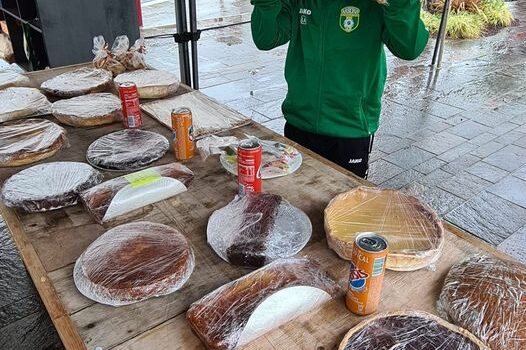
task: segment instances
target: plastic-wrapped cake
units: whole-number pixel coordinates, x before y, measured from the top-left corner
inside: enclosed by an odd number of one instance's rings
[[[491,350],[472,334],[433,315],[419,311],[401,311],[377,315],[359,324],[347,333],[340,345],[339,350],[386,350],[390,349],[411,350]]]
[[[95,93],[58,101],[52,104],[52,114],[60,123],[77,127],[88,127],[112,123],[122,121],[122,109],[120,99],[116,96],[110,93]]]
[[[0,123],[16,119],[49,114],[51,111],[51,104],[43,94],[38,89],[23,87],[11,87],[0,91],[0,118]]]
[[[29,86],[30,82],[29,78],[23,75],[12,70],[0,70],[0,90],[10,87],[16,87]]]
[[[166,225],[148,222],[135,222],[115,227],[108,231],[94,241],[78,259],[75,264],[73,276],[76,287],[85,296],[100,303],[116,306],[131,304],[154,297],[166,295],[174,292],[181,288],[189,278],[195,266],[195,260],[193,252],[186,239],[180,232]]]
[[[163,98],[176,93],[180,84],[176,76],[170,72],[155,70],[147,70],[143,69],[123,73],[118,75],[115,79],[115,84],[117,88],[121,84],[127,82],[131,82],[136,84],[140,98],[148,99],[159,98]]]
[[[312,229],[311,223],[306,214],[277,195],[264,193],[250,193],[243,197],[235,199],[225,207],[213,213],[209,220],[207,231],[207,239],[209,244],[220,257],[234,265],[257,268],[277,259],[290,257],[296,254],[305,247],[311,237]]]
[[[45,81],[41,85],[41,89],[45,92],[52,95],[63,98],[67,98],[74,97],[96,92],[106,91],[112,87],[112,74],[104,69],[82,68],[74,71],[67,72]]]
[[[78,193],[100,183],[103,177],[102,174],[87,164],[75,162],[53,162],[38,165],[25,169],[7,179],[4,184],[1,192],[3,201],[6,206],[22,209],[28,212],[38,212],[52,210],[61,208],[76,204],[78,200]]]
[[[413,271],[433,264],[439,257],[444,241],[444,229],[442,223],[437,214],[414,197],[406,195],[394,190],[387,190],[365,187],[360,187],[335,197],[325,210],[325,227],[329,246],[343,259],[350,260],[354,241],[357,235],[364,232],[374,232],[386,238],[389,243],[389,254],[386,265],[387,269],[402,271]]]
[[[89,163],[101,169],[121,171],[138,170],[143,168],[163,157],[169,149],[169,141],[163,136],[153,132],[135,129],[126,129],[108,134],[94,141],[88,148],[86,157]]]
[[[52,156],[67,143],[66,133],[65,129],[56,124],[45,119],[25,119],[27,120],[13,121],[0,124],[0,167],[15,166],[19,166],[32,163]]]

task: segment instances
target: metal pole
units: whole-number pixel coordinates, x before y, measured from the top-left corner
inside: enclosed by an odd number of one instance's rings
[[[198,91],[199,87],[199,80],[198,61],[197,42],[197,38],[193,36],[191,45],[192,51],[191,49],[192,59],[192,74],[193,88]],[[198,31],[197,26],[197,19],[196,0],[189,0],[189,5],[190,27],[190,31],[193,35],[197,35]]]
[[[438,70],[440,68],[442,59],[443,51],[443,47],[445,40],[447,32],[447,25],[449,14],[451,7],[451,0],[445,0],[444,9],[442,14],[440,26],[437,35],[437,39],[432,61],[432,66],[436,66]]]
[[[182,43],[178,43],[179,53],[179,58],[181,81],[187,85],[191,85],[189,53],[188,42],[184,42]],[[185,0],[175,0],[175,5],[176,25],[177,33],[182,34],[187,32],[187,28],[186,7]]]

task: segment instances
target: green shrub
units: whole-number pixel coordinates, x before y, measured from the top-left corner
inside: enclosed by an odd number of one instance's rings
[[[482,3],[481,7],[481,11],[483,15],[485,21],[489,26],[498,27],[507,27],[511,25],[513,21],[513,17],[510,11],[507,6],[503,0],[487,0]]]

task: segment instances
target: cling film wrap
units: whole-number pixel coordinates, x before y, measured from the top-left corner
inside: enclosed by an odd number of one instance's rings
[[[343,339],[338,350],[386,350],[390,349],[403,350],[490,350],[490,348],[466,330],[449,323],[438,317],[422,311],[397,311],[373,316],[362,322],[350,330]]]
[[[108,48],[108,44],[102,35],[100,35],[93,38],[93,49],[92,51],[95,56],[93,60],[93,66],[96,68],[104,69],[111,72],[113,76],[115,76],[126,71],[126,67],[120,62],[115,58],[114,49],[118,52],[118,51],[122,50],[122,46],[126,45],[124,49],[124,53],[128,48],[129,43],[123,43],[115,41],[115,42],[111,50]],[[128,40],[127,36],[125,40]]]
[[[87,164],[75,162],[52,162],[36,165],[19,172],[7,179],[4,183],[1,193],[3,202],[6,206],[21,209],[27,212],[40,212],[52,210],[77,204],[79,193],[98,184],[102,181],[103,177],[101,173]]]
[[[126,53],[123,60],[121,61],[127,70],[133,70],[144,69],[146,68],[145,53],[146,52],[145,47],[144,39],[139,37]]]
[[[196,147],[202,159],[205,160],[212,155],[216,155],[225,153],[227,148],[234,149],[239,142],[238,138],[233,136],[220,137],[215,135],[211,135],[200,139],[196,142]]]
[[[17,166],[28,164],[47,158],[55,154],[58,150],[64,146],[68,146],[68,142],[65,129],[58,125],[45,119],[26,119],[24,120],[17,120],[0,124],[0,167]]]
[[[468,330],[478,337],[493,350],[526,349],[526,267],[519,263],[501,260],[495,257],[475,255],[452,267],[445,280],[437,306],[440,314],[455,324]]]
[[[86,127],[107,124],[115,122],[122,121],[122,110],[120,98],[110,93],[94,93],[63,100],[59,100],[53,103],[52,108],[52,114],[60,123],[77,127]]]
[[[186,316],[192,328],[209,349],[218,350],[229,350],[248,343],[269,331],[280,326],[301,315],[316,309],[339,294],[341,290],[335,281],[319,268],[317,264],[307,259],[299,258],[291,258],[278,260],[239,279],[222,286],[191,305]]]
[[[342,259],[351,260],[354,241],[359,234],[367,232],[374,232],[387,240],[389,252],[386,264],[387,269],[399,271],[411,271],[425,268],[434,269],[444,245],[444,227],[438,216],[432,209],[421,203],[418,199],[395,190],[364,187],[359,187],[333,198],[325,210],[325,228],[329,247],[335,251]]]
[[[169,164],[150,168],[110,180],[81,193],[81,199],[84,205],[97,222],[102,223],[109,221],[117,217],[148,205],[174,196],[187,190],[193,178],[193,174],[191,170],[184,166],[178,163]]]
[[[24,87],[30,85],[30,80],[28,77],[10,69],[6,70],[2,70],[0,67],[0,90],[10,87]]]
[[[51,104],[45,96],[38,89],[23,87],[10,87],[0,91],[0,123],[12,120],[18,119],[45,115],[51,113]]]
[[[170,145],[167,138],[157,133],[138,129],[126,129],[108,134],[94,141],[88,148],[86,156],[88,162],[94,166],[105,170],[124,171],[138,170],[144,168],[163,157],[169,149]]]
[[[194,269],[195,261],[193,252],[185,237],[180,232],[169,226],[148,222],[135,222],[116,227],[106,232],[94,241],[78,259],[75,264],[73,275],[76,287],[86,297],[100,303],[115,306],[127,305],[151,298],[170,294],[178,290],[186,283]]]
[[[312,225],[307,215],[299,209],[293,206],[278,195],[263,193],[249,193],[243,197],[237,197],[225,207],[214,212],[209,219],[207,230],[207,242],[221,258],[230,263],[235,265],[253,268],[258,268],[277,259],[290,257],[301,251],[309,241],[312,233]]]
[[[84,95],[89,93],[102,92],[111,89],[112,78],[112,74],[104,69],[85,68],[81,68],[74,71],[64,73],[45,81],[41,85],[41,90],[51,95],[63,98],[69,98]]]
[[[143,99],[152,99],[163,98],[175,94],[179,87],[180,83],[176,75],[166,71],[142,69],[119,74],[115,79],[116,88],[118,89],[119,85],[123,83],[130,82],[136,84],[138,91],[139,97]],[[170,117],[171,110],[168,115]]]

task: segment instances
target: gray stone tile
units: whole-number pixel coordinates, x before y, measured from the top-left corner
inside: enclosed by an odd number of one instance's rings
[[[35,295],[20,300],[10,304],[6,305],[0,309],[0,330],[8,325],[28,316],[36,312],[35,311],[44,308],[38,296],[35,293]]]
[[[483,133],[470,140],[470,143],[480,146],[484,144],[497,138],[499,136],[489,133]]]
[[[491,130],[489,127],[478,123],[471,120],[466,121],[461,123],[449,129],[448,132],[467,139],[471,139],[476,137]]]
[[[369,175],[368,180],[376,184],[382,183],[403,172],[405,170],[397,166],[382,159],[380,159],[370,164]]]
[[[375,137],[374,143],[374,147],[388,154],[395,152],[410,145],[411,141],[406,139],[403,139],[399,137],[392,135],[379,133]]]
[[[413,133],[406,135],[405,138],[412,140],[416,142],[420,141],[424,139],[430,138],[437,134],[437,132],[436,131],[429,128],[424,128]]]
[[[387,156],[387,154],[374,147],[374,145],[373,144],[373,149],[370,155],[369,159],[369,163],[371,163],[377,160],[382,159],[386,156]]]
[[[485,162],[498,167],[504,170],[513,171],[517,169],[526,163],[526,149],[513,145],[509,145],[502,149],[483,159]]]
[[[489,187],[492,183],[483,179],[465,172],[463,172],[445,181],[438,184],[438,186],[444,190],[454,194],[459,197],[468,200],[485,189]]]
[[[509,121],[518,125],[522,125],[526,124],[526,107],[523,105],[521,105],[523,109],[522,112],[524,114],[520,115],[518,115]]]
[[[283,101],[281,100],[276,100],[274,101],[268,102],[254,107],[253,110],[265,116],[269,119],[274,119],[283,117],[283,112],[282,114],[281,106]]]
[[[421,173],[426,175],[441,167],[447,163],[435,157],[432,158],[414,167],[413,169]]]
[[[496,135],[504,135],[509,132],[517,128],[517,124],[516,124],[509,122],[504,122],[492,128],[488,131]]]
[[[279,118],[277,119],[271,120],[262,124],[262,125],[279,134],[282,135],[284,134],[285,119],[283,118]]]
[[[526,224],[526,209],[512,203],[494,194],[484,191],[446,215],[446,219],[458,226],[494,245],[498,245],[520,228]]]
[[[516,177],[512,176],[507,176],[489,188],[488,191],[524,208],[526,208],[526,181]]]
[[[454,175],[455,175],[463,171],[468,167],[474,164],[479,161],[481,159],[477,157],[469,154],[465,154],[457,158],[441,167],[441,169]]]
[[[487,163],[480,161],[467,168],[466,171],[471,174],[490,182],[495,183],[509,174],[509,172],[496,167]]]
[[[451,125],[455,126],[470,119],[463,114],[457,114],[446,119],[445,122]]]
[[[474,155],[481,158],[484,158],[501,149],[505,147],[505,145],[503,145],[494,141],[491,141],[477,148],[470,152],[470,154]]]
[[[513,234],[500,244],[499,243],[498,249],[506,253],[516,259],[520,262],[526,265],[526,226],[517,232]]]
[[[415,143],[413,144],[420,148],[430,152],[438,155],[443,153],[465,142],[467,140],[463,138],[450,133],[446,131],[444,131],[429,137]]]
[[[465,143],[459,145],[439,155],[438,156],[439,159],[444,161],[447,162],[451,162],[477,148],[477,146],[469,142],[465,142]]]
[[[526,148],[526,136],[524,136],[514,142],[512,143],[515,145],[517,145],[521,147]]]
[[[512,118],[512,116],[503,114],[496,110],[486,109],[479,109],[481,110],[468,111],[463,113],[462,115],[469,119],[470,119],[484,125],[491,127],[495,127]]]
[[[384,188],[399,189],[405,186],[422,178],[424,175],[414,170],[407,170],[380,184],[380,187]]]
[[[420,103],[415,105],[414,108],[418,108],[421,111],[441,118],[446,119],[463,112],[462,109],[445,104],[424,98]]]
[[[419,182],[429,187],[433,187],[442,182],[446,181],[452,177],[454,176],[452,174],[442,170],[443,169],[437,169],[420,179]]]
[[[504,115],[510,115],[514,117],[515,118],[509,120],[518,124],[522,124],[515,121],[524,120],[522,121],[526,122],[526,118],[525,115],[526,111],[526,107],[522,104],[515,102],[512,102],[505,104],[496,108],[496,111]],[[516,116],[519,119],[515,119]]]
[[[396,165],[405,169],[409,169],[433,157],[433,154],[417,147],[412,146],[407,148],[404,148],[386,156],[383,158],[391,163]]]
[[[417,182],[416,183],[412,183],[402,188],[402,192],[415,196],[421,200],[434,210],[441,216],[442,216],[462,204],[464,200],[452,194],[437,187],[429,187]]]
[[[526,181],[526,166],[524,166],[520,168],[513,173],[514,176]]]
[[[516,130],[520,129],[518,128],[498,137],[492,140],[501,144],[508,145],[513,143],[519,139],[525,136],[526,136],[526,133],[520,132]]]

